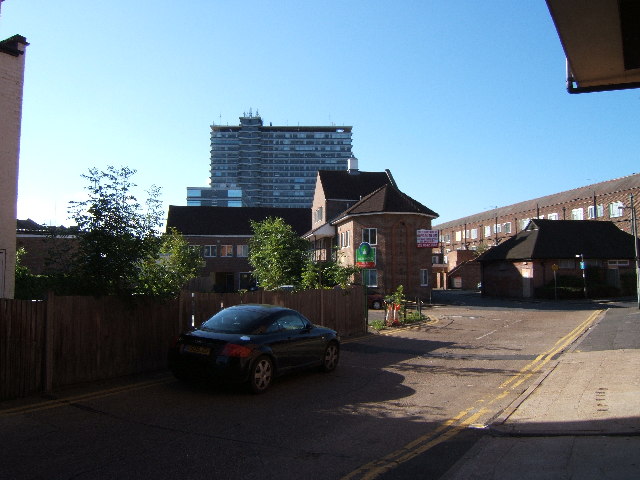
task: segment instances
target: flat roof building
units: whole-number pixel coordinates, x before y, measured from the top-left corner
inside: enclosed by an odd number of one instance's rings
[[[317,171],[322,170],[347,170],[349,161],[352,156],[352,126],[265,126],[257,111],[254,116],[251,111],[239,118],[240,122],[238,126],[211,125],[211,170],[209,187],[187,187],[187,206],[206,206],[308,208],[312,205]]]

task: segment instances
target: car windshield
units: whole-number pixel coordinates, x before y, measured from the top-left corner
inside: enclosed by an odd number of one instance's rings
[[[265,328],[270,321],[269,319],[270,313],[262,310],[239,308],[227,308],[217,313],[201,325],[201,329],[223,333],[246,334],[256,334],[264,332]]]

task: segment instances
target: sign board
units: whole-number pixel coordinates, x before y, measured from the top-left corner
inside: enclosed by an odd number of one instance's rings
[[[417,231],[417,248],[433,248],[438,247],[439,243],[439,230],[431,230],[421,229]]]
[[[362,242],[356,251],[356,266],[364,268],[374,268],[376,264],[376,253],[375,251],[368,242]]]

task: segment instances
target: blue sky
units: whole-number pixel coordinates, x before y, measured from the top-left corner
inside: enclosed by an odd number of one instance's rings
[[[353,125],[353,150],[363,171],[391,170],[401,190],[440,214],[437,223],[520,201],[640,172],[640,90],[574,95],[566,93],[564,54],[544,0],[457,1],[413,0],[290,1],[146,0],[91,2],[76,0],[7,0],[1,5],[0,38],[23,34],[31,44],[27,49],[20,165],[18,216],[49,224],[67,224],[68,201],[85,199],[83,175],[90,167],[127,166],[136,169],[135,181],[142,187],[161,186],[164,206],[186,204],[186,186],[206,186],[209,177],[210,123],[239,124],[238,117],[252,109],[274,125]]]

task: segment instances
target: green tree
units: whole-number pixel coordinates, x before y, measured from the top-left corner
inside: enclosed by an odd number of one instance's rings
[[[131,180],[136,171],[127,167],[116,168],[110,165],[105,172],[92,167],[87,174],[81,176],[88,181],[88,199],[79,202],[75,201],[70,202],[69,213],[78,226],[79,245],[74,258],[74,276],[80,280],[85,293],[98,294],[122,294],[131,293],[136,290],[140,262],[158,251],[159,245],[157,231],[162,223],[163,215],[159,198],[160,189],[154,186],[147,192],[149,196],[143,207],[132,193],[136,186]]]
[[[249,255],[248,260],[253,269],[253,274],[257,279],[260,286],[267,290],[273,290],[282,285],[292,285],[296,286],[300,284],[302,270],[307,258],[308,244],[305,240],[301,239],[283,219],[270,217],[260,222],[252,221],[251,225],[253,232],[253,236],[249,243]]]
[[[348,265],[344,266],[334,261],[318,262],[309,259],[305,264],[301,276],[301,286],[306,289],[327,288],[331,288],[337,285],[344,289],[351,283],[354,274],[359,272],[360,268]]]
[[[161,238],[158,251],[150,254],[140,263],[140,268],[137,291],[142,294],[165,297],[175,297],[190,279],[196,277],[199,269],[202,264],[202,259],[198,251],[191,249],[186,241],[176,230],[172,229]]]

